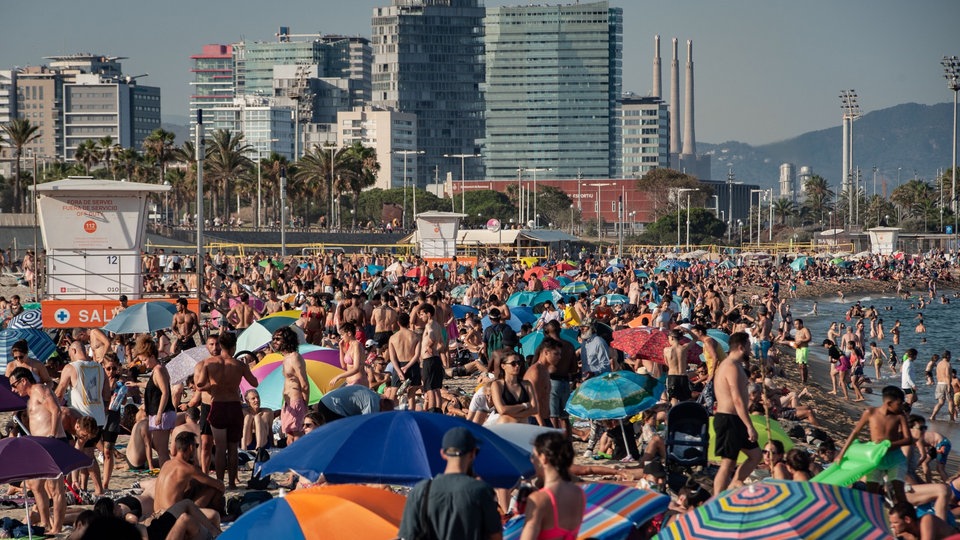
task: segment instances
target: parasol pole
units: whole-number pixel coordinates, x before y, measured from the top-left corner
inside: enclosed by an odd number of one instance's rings
[[[625,445],[625,449],[629,457],[635,459],[639,459],[639,455],[635,458],[631,454],[626,432],[626,427],[624,426],[623,417],[620,420],[621,429]]]

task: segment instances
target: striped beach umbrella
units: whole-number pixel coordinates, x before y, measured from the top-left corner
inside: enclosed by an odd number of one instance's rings
[[[42,362],[46,361],[55,351],[56,347],[53,341],[46,333],[41,330],[35,329],[5,329],[0,332],[0,363],[4,368],[11,355],[11,347],[18,341],[22,339],[27,341],[29,350],[28,355]]]
[[[11,319],[6,328],[15,329],[42,329],[42,319],[40,309],[33,309],[24,311]]]
[[[595,420],[620,419],[637,414],[655,405],[663,392],[663,384],[658,380],[648,375],[635,373],[630,371],[616,371],[592,378],[581,384],[568,400],[565,409],[569,414],[578,418]]]
[[[726,492],[694,510],[682,514],[656,537],[661,540],[704,538],[745,539],[768,538],[838,540],[856,539],[861,540],[890,538],[890,525],[880,496],[857,490],[813,482],[799,482],[769,479],[762,482],[748,485]]]
[[[578,538],[595,538],[599,540],[622,540],[628,538],[635,529],[667,509],[671,498],[667,496],[653,491],[639,489],[612,483],[587,483],[581,485],[586,498],[586,505]],[[522,515],[512,519],[504,525],[503,540],[519,540],[526,517]]]
[[[393,538],[397,535],[406,499],[401,495],[383,489],[357,485],[329,485],[296,490],[283,497],[267,501],[246,512],[219,537],[225,540],[238,540],[252,538],[281,538],[295,540],[353,540],[359,538]]]
[[[597,298],[593,301],[593,305],[599,305],[602,298],[607,298],[608,305],[621,305],[629,303],[629,298],[624,295],[610,293]]]
[[[257,351],[270,343],[274,331],[284,327],[291,327],[296,334],[300,343],[304,343],[305,341],[303,330],[297,326],[291,323],[296,320],[284,317],[278,317],[269,319],[262,319],[255,322],[246,329],[241,332],[237,340],[237,350]]]
[[[564,294],[576,294],[585,293],[591,290],[591,286],[587,283],[582,281],[576,281],[562,287],[561,292]]]

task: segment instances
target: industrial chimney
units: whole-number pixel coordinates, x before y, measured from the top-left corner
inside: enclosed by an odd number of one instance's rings
[[[679,154],[681,146],[679,114],[679,73],[678,50],[678,40],[673,37],[672,42],[671,81],[669,108],[670,130],[670,154]]]
[[[692,40],[687,40],[687,58],[685,80],[684,128],[683,141],[683,155],[693,157],[696,155],[694,128],[694,75],[692,55]]]
[[[653,65],[653,80],[652,97],[657,98],[662,98],[661,66],[660,41],[660,36],[655,34],[655,55]]]

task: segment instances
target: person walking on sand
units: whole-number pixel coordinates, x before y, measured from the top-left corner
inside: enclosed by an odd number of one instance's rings
[[[916,385],[912,378],[912,366],[917,357],[918,351],[911,347],[903,356],[901,366],[901,388],[906,396],[905,401],[912,406],[917,401],[917,397]]]
[[[936,365],[936,380],[935,395],[936,403],[930,417],[930,421],[936,421],[936,415],[946,402],[951,419],[955,417],[954,403],[952,398],[951,381],[951,372],[949,352],[945,352]]]
[[[810,330],[805,327],[802,319],[794,319],[794,325],[795,331],[792,340],[786,341],[789,345],[795,349],[795,361],[798,366],[800,374],[801,384],[805,386],[808,380],[809,345],[812,340],[812,336]]]
[[[292,443],[303,435],[303,422],[308,410],[308,405],[310,397],[310,390],[307,378],[305,361],[298,351],[298,339],[296,333],[288,327],[284,327],[275,331],[272,338],[272,346],[283,355],[283,374],[284,378],[283,403],[280,416],[282,433],[286,435],[288,444]]]
[[[220,355],[210,357],[203,361],[195,371],[195,384],[197,389],[209,392],[212,399],[208,419],[213,433],[215,449],[215,468],[218,481],[223,482],[226,472],[229,480],[229,487],[233,490],[236,486],[238,472],[237,451],[242,438],[244,417],[239,390],[241,381],[245,380],[255,388],[259,382],[253,375],[248,365],[233,358],[236,345],[236,334],[224,332],[219,335]]]
[[[747,376],[741,364],[749,361],[750,342],[747,333],[739,332],[733,334],[729,340],[729,351],[727,357],[719,362],[715,376],[715,388],[717,405],[715,414],[716,454],[722,459],[714,481],[714,495],[718,495],[729,487],[734,488],[740,486],[760,462],[761,454],[757,441],[757,434],[747,410],[749,399],[747,384]],[[736,465],[738,456],[742,451],[747,457],[746,461],[737,468]]]

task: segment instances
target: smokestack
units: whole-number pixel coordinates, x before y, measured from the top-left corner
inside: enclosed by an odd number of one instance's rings
[[[655,34],[655,55],[653,63],[653,82],[652,97],[657,98],[662,98],[661,66],[660,41],[660,36]]]
[[[682,155],[692,156],[696,155],[694,127],[694,75],[692,55],[692,40],[687,40],[687,58],[685,80],[684,127]]]
[[[679,154],[681,146],[680,141],[679,102],[679,73],[678,50],[678,40],[673,37],[672,42],[671,81],[669,107],[670,131],[670,154]]]

